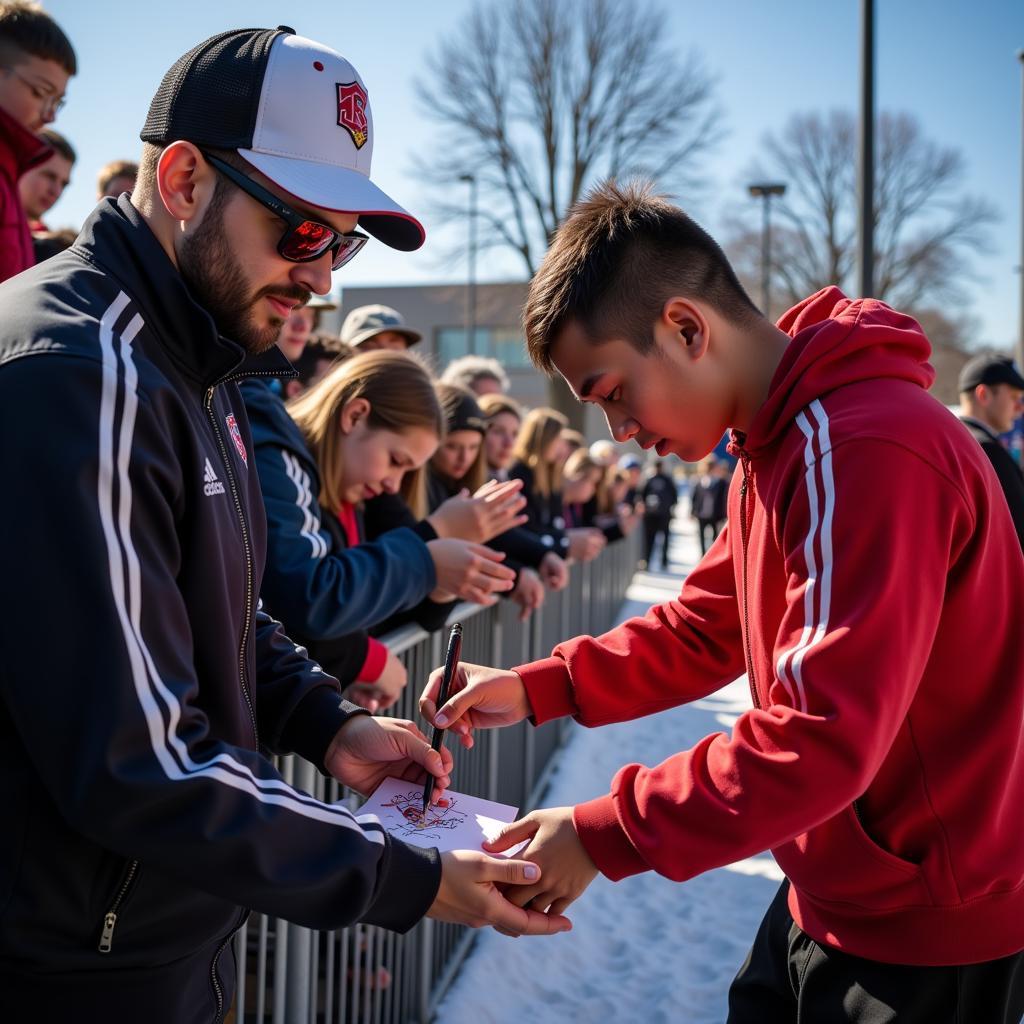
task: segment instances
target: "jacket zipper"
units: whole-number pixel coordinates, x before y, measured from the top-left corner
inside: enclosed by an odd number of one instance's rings
[[[220,958],[229,944],[248,919],[250,911],[244,910],[235,926],[228,934],[219,946],[211,962],[210,977],[216,1000],[217,1009],[213,1024],[220,1024],[224,1010],[224,994],[217,975],[217,968]]]
[[[757,693],[750,638],[748,598],[748,552],[749,528],[747,511],[749,482],[749,455],[741,449],[740,456],[743,474],[740,490],[740,522],[742,553],[742,601],[743,631],[748,682],[754,708],[761,708]]]
[[[216,384],[207,390],[204,406],[211,422],[219,446],[241,530],[246,562],[246,588],[245,619],[239,647],[239,658],[240,680],[252,726],[255,743],[258,747],[258,733],[255,712],[247,680],[246,651],[253,607],[253,561],[248,529],[231,461],[212,406]]]
[[[100,953],[106,954],[111,952],[113,935],[117,923],[119,910],[132,886],[137,875],[139,864],[138,860],[132,860],[129,864],[112,904],[104,917],[98,949]]]

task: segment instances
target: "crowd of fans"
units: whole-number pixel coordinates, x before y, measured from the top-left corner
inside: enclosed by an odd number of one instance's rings
[[[339,338],[318,330],[318,315],[332,304],[323,301],[295,310],[281,330],[277,345],[298,370],[297,379],[248,381],[242,388],[253,430],[269,529],[269,556],[262,596],[267,607],[346,688],[346,697],[373,710],[393,706],[406,682],[404,669],[377,637],[409,621],[431,631],[441,627],[458,598],[489,604],[502,597],[517,603],[522,620],[543,605],[547,591],[565,588],[574,565],[594,559],[607,545],[630,534],[646,516],[639,458],[602,445],[574,450],[565,416],[550,408],[524,409],[505,393],[509,380],[498,362],[474,356],[456,360],[438,378],[412,348],[421,339],[396,310],[374,304],[349,311]],[[372,600],[352,600],[362,573],[374,580]]]
[[[522,409],[508,394],[509,378],[498,361],[473,355],[453,360],[438,377],[412,350],[422,338],[395,309],[375,303],[347,311],[339,335],[321,329],[320,316],[338,305],[317,296],[291,312],[276,341],[298,376],[247,382],[244,386],[269,522],[269,555],[263,598],[268,608],[344,684],[348,698],[375,711],[393,705],[406,682],[404,668],[376,637],[408,621],[439,629],[458,598],[489,604],[502,597],[517,603],[523,620],[543,605],[546,592],[566,587],[573,563],[585,563],[643,523],[646,539],[645,562],[650,562],[658,539],[663,567],[668,565],[668,527],[676,502],[676,485],[658,464],[643,484],[639,457],[620,454],[610,441],[591,445],[553,408]],[[50,126],[63,104],[64,87],[77,70],[75,52],[55,25],[47,39],[37,39],[26,56],[0,55],[0,142],[4,179],[3,280],[71,246],[78,232],[52,215],[77,165],[73,144]],[[139,165],[114,158],[97,172],[96,200],[133,191]],[[702,536],[709,516],[700,512]],[[6,17],[18,20],[16,3]]]

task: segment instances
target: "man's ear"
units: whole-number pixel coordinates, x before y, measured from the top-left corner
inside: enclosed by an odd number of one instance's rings
[[[370,410],[370,404],[365,398],[354,398],[345,403],[340,413],[339,424],[343,433],[349,434],[355,426],[368,417]]]
[[[695,360],[700,358],[707,352],[710,341],[710,322],[700,306],[685,298],[673,297],[667,300],[663,307],[662,322],[671,329],[673,340],[681,346],[688,357]]]
[[[216,172],[205,160],[196,146],[186,141],[177,141],[166,147],[159,158],[156,171],[156,185],[161,201],[171,218],[178,222],[188,222],[197,218],[207,207],[216,187]]]

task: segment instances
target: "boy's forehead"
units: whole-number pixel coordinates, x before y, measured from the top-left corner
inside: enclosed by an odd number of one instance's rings
[[[618,343],[613,341],[595,342],[577,322],[570,322],[559,331],[551,345],[550,354],[553,365],[580,399],[587,398],[597,381],[613,367]]]

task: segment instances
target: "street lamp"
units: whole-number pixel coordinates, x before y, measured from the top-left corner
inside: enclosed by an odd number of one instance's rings
[[[858,258],[857,293],[860,298],[875,297],[874,271],[874,205],[875,197],[874,174],[875,153],[874,80],[874,0],[861,0],[861,79],[858,160]]]
[[[1017,57],[1021,64],[1022,77],[1021,82],[1022,89],[1021,100],[1021,201],[1021,241],[1019,273],[1020,306],[1019,311],[1019,329],[1017,351],[1018,366],[1024,366],[1024,49],[1017,51]]]
[[[770,316],[771,241],[770,216],[770,208],[771,196],[783,196],[787,188],[784,183],[772,182],[751,183],[748,187],[749,194],[754,197],[761,197],[763,201],[762,252],[761,262],[762,278],[762,311],[766,317]]]
[[[476,312],[476,275],[475,271],[476,255],[477,180],[475,175],[467,173],[460,175],[459,180],[470,185],[469,208],[468,284],[466,302],[466,326],[467,350],[469,354],[475,354]]]

